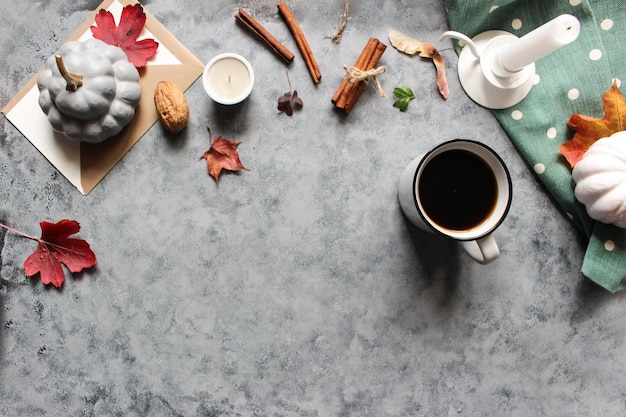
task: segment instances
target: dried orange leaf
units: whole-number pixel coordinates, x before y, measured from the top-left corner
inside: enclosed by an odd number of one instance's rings
[[[437,84],[440,92],[444,99],[447,99],[449,95],[449,89],[445,73],[445,66],[443,58],[432,44],[421,42],[406,35],[394,29],[389,29],[388,35],[391,45],[398,50],[410,55],[419,54],[420,57],[433,59],[437,72]]]
[[[618,87],[614,80],[612,87],[606,91],[602,98],[602,102],[605,116],[601,119],[577,114],[572,115],[566,123],[576,131],[571,140],[564,143],[559,147],[559,151],[567,160],[573,168],[589,147],[599,139],[610,136],[614,133],[621,131],[626,130],[626,103],[623,95]]]

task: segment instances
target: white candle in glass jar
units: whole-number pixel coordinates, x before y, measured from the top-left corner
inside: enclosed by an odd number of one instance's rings
[[[210,98],[221,104],[230,105],[239,103],[247,98],[251,92],[254,84],[254,72],[249,62],[243,57],[237,54],[231,53],[225,53],[216,56],[208,62],[204,70],[203,75],[203,85]]]

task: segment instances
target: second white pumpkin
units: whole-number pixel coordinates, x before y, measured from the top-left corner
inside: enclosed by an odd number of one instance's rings
[[[595,142],[584,154],[581,160],[574,166],[572,174],[575,185],[575,197],[580,203],[584,204],[587,212],[591,218],[607,224],[612,224],[621,228],[626,228],[626,131],[620,131],[608,137],[602,138]]]

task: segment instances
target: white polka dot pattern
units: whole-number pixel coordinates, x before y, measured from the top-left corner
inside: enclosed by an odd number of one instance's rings
[[[606,19],[602,21],[600,25],[601,29],[608,31],[609,30],[613,27],[613,21],[610,19]]]
[[[602,51],[599,49],[594,49],[589,52],[589,58],[594,61],[599,60],[602,56]]]
[[[536,163],[533,168],[536,173],[541,175],[542,174],[545,172],[546,168],[544,164],[542,163]]]

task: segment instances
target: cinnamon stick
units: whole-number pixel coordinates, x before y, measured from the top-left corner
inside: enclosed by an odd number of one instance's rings
[[[346,76],[333,96],[331,100],[334,105],[338,108],[342,109],[349,114],[356,103],[367,83],[366,81],[350,82]],[[385,44],[374,38],[370,38],[363,50],[355,62],[354,67],[365,72],[375,68],[387,47]]]
[[[285,21],[294,38],[299,49],[305,61],[307,67],[314,82],[317,83],[321,80],[322,75],[309,45],[297,21],[292,13],[284,2],[281,2],[277,5],[279,12]]]
[[[286,63],[289,64],[293,61],[295,55],[279,41],[246,11],[240,8],[238,12],[235,16],[235,19],[265,44],[278,56]]]

